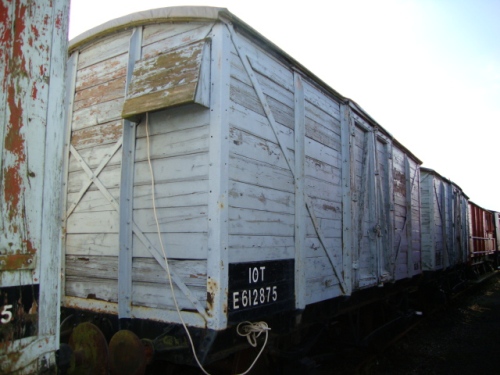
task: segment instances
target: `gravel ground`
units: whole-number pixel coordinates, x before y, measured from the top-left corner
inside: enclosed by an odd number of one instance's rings
[[[418,375],[444,375],[448,374],[459,375],[493,375],[500,374],[500,277],[497,275],[478,287],[457,299],[444,309],[436,313],[424,321],[411,332],[375,360],[363,373],[373,375],[401,375],[405,374]]]

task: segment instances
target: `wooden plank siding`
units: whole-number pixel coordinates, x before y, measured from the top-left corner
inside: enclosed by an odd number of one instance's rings
[[[466,222],[464,215],[464,209],[467,205],[467,199],[459,187],[433,170],[421,168],[421,196],[422,238],[422,270],[427,271],[433,271],[452,268],[466,262],[465,250],[467,245]]]
[[[208,158],[209,121],[207,112],[194,107],[188,110],[175,108],[149,116],[150,138],[150,155],[155,175],[156,204],[160,217],[160,229],[169,257],[180,259],[192,259],[194,272],[202,282],[192,286],[190,277],[180,275],[201,302],[206,299],[206,269],[207,246]],[[112,151],[116,151],[97,177],[117,203],[119,198],[122,155],[117,142],[121,141],[123,126],[121,116],[124,101],[130,31],[123,31],[84,46],[78,53],[72,121],[71,145],[76,149],[81,159],[93,172]],[[88,183],[89,176],[82,168],[81,162],[71,153],[68,158],[67,208],[74,206],[66,222],[66,296],[74,297],[71,302],[93,299],[117,303],[119,214],[117,209],[94,183],[90,184],[82,196],[81,191]],[[151,183],[146,149],[145,126],[144,121],[137,127],[135,147],[135,166],[133,186],[133,218],[149,244],[157,249],[161,248],[152,212]],[[142,58],[150,58],[206,37],[213,24],[199,23],[180,25],[153,25],[144,27],[142,42]],[[147,306],[173,309],[173,305],[166,279],[141,280],[133,276],[133,303],[138,306]],[[147,263],[149,272],[164,276],[163,266],[156,261],[144,241],[133,235],[134,271]],[[181,309],[193,310],[193,303],[177,292]],[[102,267],[110,272],[97,272],[94,267]]]
[[[400,147],[394,147],[393,151],[394,197],[394,217],[395,233],[393,266],[395,271],[395,279],[398,280],[406,278],[410,278],[421,272],[420,261],[421,263],[420,254],[421,239],[420,226],[420,188],[419,165],[411,158]]]
[[[2,67],[0,71],[0,167],[0,229],[0,294],[1,298],[0,345],[0,374],[15,374],[56,373],[60,330],[60,302],[61,284],[60,275],[62,230],[60,221],[62,205],[62,163],[65,135],[65,73],[69,11],[69,0],[20,0],[0,2],[0,32],[1,36],[0,57]]]
[[[245,238],[244,248],[258,248],[254,253],[246,254],[245,260],[279,259],[291,255],[294,233],[294,208],[295,204],[293,174],[285,158],[289,155],[292,166],[294,155],[294,96],[293,71],[240,36],[239,40],[244,50],[243,58],[234,51],[231,57],[231,74],[230,151],[230,212],[230,243],[241,245],[241,241],[232,241],[232,237]],[[304,79],[305,133],[305,192],[309,196],[319,223],[319,228],[315,228],[311,219],[304,221],[306,237],[305,248],[297,250],[306,252],[306,303],[311,303],[339,295],[338,281],[317,237],[317,229],[324,234],[328,246],[336,255],[336,266],[342,265],[341,244],[340,142],[339,104],[322,93],[315,85]],[[269,105],[276,123],[278,141],[241,59],[247,57]],[[274,234],[273,247],[264,250],[258,245]],[[243,254],[242,249],[232,245],[230,249],[231,259],[240,259],[233,254]],[[322,266],[323,272],[317,273],[317,264]],[[284,155],[281,146],[286,148],[288,155]],[[260,179],[260,174],[268,177]],[[244,174],[238,170],[247,170]]]

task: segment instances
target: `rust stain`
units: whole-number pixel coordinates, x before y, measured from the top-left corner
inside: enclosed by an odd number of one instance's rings
[[[0,256],[0,270],[5,271],[15,270],[28,268],[32,265],[33,261],[33,256],[31,255],[22,254],[16,253],[18,254],[12,254],[5,256]]]
[[[328,211],[328,210],[330,211],[337,212],[339,211],[339,207],[331,206],[333,205],[324,204],[323,207],[323,209]]]
[[[406,175],[395,168],[393,172],[394,188],[394,192],[399,194],[403,196],[406,196]]]
[[[30,255],[31,254],[35,254],[37,251],[37,250],[33,245],[33,244],[30,239],[26,239],[24,240],[23,241],[24,247]]]
[[[214,306],[215,295],[216,295],[218,289],[218,285],[216,281],[212,278],[208,278],[207,281],[207,307],[210,313],[213,310]]]

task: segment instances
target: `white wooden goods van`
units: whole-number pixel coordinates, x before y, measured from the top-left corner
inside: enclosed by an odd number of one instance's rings
[[[309,305],[420,274],[420,161],[354,102],[340,95],[290,56],[225,9],[205,7],[173,7],[142,12],[114,20],[78,36],[70,42],[68,72],[70,79],[67,128],[63,306],[70,308],[114,314],[120,317],[179,323],[179,313],[189,326],[221,331],[242,320],[259,320],[277,313],[302,311]],[[178,308],[172,297],[167,267],[170,271]]]

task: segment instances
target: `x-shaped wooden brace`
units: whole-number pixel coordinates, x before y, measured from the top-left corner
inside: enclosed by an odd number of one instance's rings
[[[99,175],[111,159],[122,146],[123,138],[120,139],[111,150],[103,159],[94,173],[78,152],[73,145],[70,145],[70,151],[87,175],[88,181],[84,183],[75,201],[67,211],[66,218],[68,218],[81,200],[86,192],[93,183],[97,186],[100,191],[110,203],[113,208],[119,213],[119,204],[108,190],[98,178]],[[183,282],[176,272],[170,269],[171,278],[182,292],[189,299],[196,309],[205,319],[209,318],[204,308],[196,297]],[[133,232],[144,245],[163,269],[166,269],[165,260],[161,253],[147,238],[134,221],[132,227]]]

